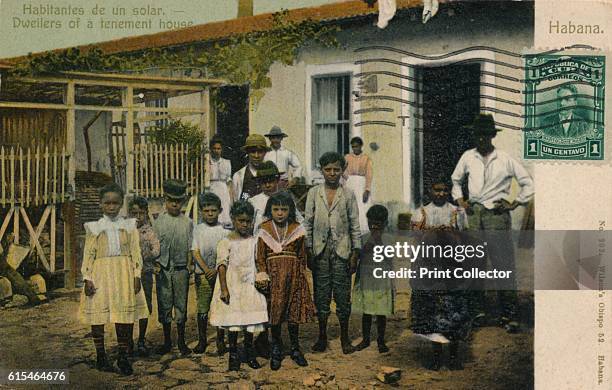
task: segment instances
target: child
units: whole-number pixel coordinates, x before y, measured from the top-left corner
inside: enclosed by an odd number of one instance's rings
[[[361,236],[357,203],[354,193],[339,183],[345,166],[344,156],[334,152],[329,152],[322,155],[319,161],[325,182],[310,189],[307,196],[304,225],[306,232],[306,240],[309,268],[313,271],[314,295],[319,325],[319,338],[312,349],[316,352],[324,352],[327,348],[327,324],[332,294],[336,302],[336,313],[340,322],[342,351],[346,354],[354,352],[348,336],[348,328],[350,312],[351,275],[356,271],[361,243]]]
[[[115,324],[119,350],[117,365],[122,375],[131,375],[133,371],[128,356],[128,346],[131,329],[134,322],[148,316],[145,296],[141,288],[142,261],[138,233],[135,220],[122,218],[119,214],[124,198],[123,190],[115,183],[104,186],[100,191],[100,207],[104,215],[99,221],[85,223],[86,234],[82,267],[81,271],[84,279],[84,292],[81,298],[79,313],[82,322],[91,325],[93,338],[97,356],[96,368],[103,371],[113,371],[113,367],[108,362],[104,347],[104,324],[111,322]]]
[[[378,245],[393,245],[392,239],[383,233],[388,221],[388,211],[383,205],[374,205],[366,212],[370,233],[362,237],[363,247],[360,258],[359,268],[357,272],[353,293],[353,303],[352,307],[354,311],[363,313],[362,320],[363,339],[356,347],[356,350],[362,350],[370,346],[370,333],[372,322],[372,316],[376,315],[377,333],[377,341],[379,353],[384,353],[390,351],[385,342],[386,317],[394,313],[394,288],[392,279],[386,278],[375,278],[372,271],[376,268],[381,268],[388,271],[393,270],[392,259],[386,258],[381,262],[373,262],[373,255],[374,247]]]
[[[220,223],[226,226],[230,225],[229,211],[232,200],[231,192],[232,186],[232,174],[231,163],[229,160],[222,158],[223,142],[220,137],[216,136],[211,139],[210,144],[210,191],[219,197],[221,201],[221,213],[219,217]]]
[[[132,199],[129,203],[129,211],[130,217],[135,218],[137,223],[141,253],[143,264],[141,280],[149,313],[150,315],[152,311],[152,294],[154,266],[154,260],[158,258],[160,254],[160,243],[148,220],[148,203],[145,198],[137,196]],[[141,356],[148,356],[148,351],[145,345],[145,338],[148,322],[148,318],[139,319],[139,335],[136,352]]]
[[[449,343],[451,361],[448,367],[454,370],[462,369],[462,365],[457,356],[459,341],[467,337],[470,327],[470,317],[465,292],[451,287],[452,281],[431,281],[411,280],[412,291],[411,302],[412,323],[410,328],[416,334],[433,341],[433,360],[428,364],[428,368],[438,370],[440,366],[441,344]],[[466,217],[462,210],[448,202],[449,188],[443,179],[433,180],[431,191],[431,202],[414,213],[412,219],[413,229],[423,231],[422,243],[435,245],[456,244],[456,235],[452,232],[466,229]],[[413,266],[418,268],[435,266],[439,268],[445,264],[439,259],[417,259]],[[451,267],[454,260],[450,259]]]
[[[257,180],[262,191],[260,194],[248,199],[255,209],[255,213],[254,236],[256,236],[260,226],[266,219],[264,215],[267,203],[271,195],[275,194],[279,191],[280,179],[281,176],[274,162],[270,161],[264,161],[257,170]],[[300,224],[303,222],[303,218],[298,209],[295,209],[296,215],[296,221]]]
[[[273,371],[280,368],[282,359],[281,326],[282,322],[288,322],[288,328],[291,344],[291,357],[300,367],[309,365],[300,349],[298,336],[299,330],[299,324],[309,322],[314,315],[314,307],[306,277],[306,265],[305,232],[304,228],[296,222],[296,211],[293,199],[287,192],[280,192],[271,196],[267,203],[264,216],[270,219],[261,225],[258,236],[256,261],[257,269],[256,284],[269,286],[269,302],[268,306],[269,320],[272,331],[272,348],[270,366]]]
[[[193,352],[200,354],[204,353],[207,347],[206,336],[208,317],[214,286],[217,277],[216,266],[216,251],[218,243],[230,233],[220,223],[219,218],[223,211],[221,199],[215,194],[210,192],[200,195],[199,200],[199,205],[204,222],[196,226],[193,233],[192,254],[195,261],[195,278],[198,311],[197,318],[199,341]],[[219,356],[223,355],[226,351],[224,339],[224,332],[222,328],[217,328],[217,351]]]
[[[220,241],[217,247],[217,259],[218,283],[215,284],[210,312],[210,325],[226,328],[229,332],[229,371],[236,371],[240,369],[240,359],[238,355],[237,344],[238,331],[243,331],[244,337],[244,346],[248,365],[255,370],[261,367],[256,359],[253,344],[253,333],[263,331],[268,320],[266,301],[265,297],[255,288],[255,249],[256,239],[251,235],[254,212],[253,206],[246,201],[238,201],[232,207],[230,213],[234,229],[227,237]]]
[[[350,142],[352,153],[346,155],[346,168],[343,176],[346,179],[345,186],[353,191],[355,194],[359,211],[359,220],[362,233],[367,233],[368,227],[366,213],[372,203],[371,190],[373,174],[372,162],[368,155],[363,153],[363,140],[359,137],[353,137]]]
[[[264,161],[257,170],[257,181],[263,192],[247,200],[253,205],[255,210],[254,227],[254,236],[256,236],[261,224],[264,220],[264,214],[267,203],[271,195],[277,192],[279,183],[280,175],[278,170],[274,162],[268,161]]]
[[[159,272],[156,276],[156,281],[159,321],[163,325],[164,343],[157,349],[157,353],[162,355],[168,353],[172,349],[171,332],[171,325],[173,317],[173,308],[178,336],[178,348],[183,356],[189,355],[192,351],[185,345],[185,324],[187,316],[187,304],[190,273],[190,251],[192,240],[193,225],[190,219],[182,214],[181,210],[185,197],[186,183],[174,180],[165,180],[163,186],[166,199],[165,206],[166,212],[161,214],[155,221],[153,227],[161,242],[161,255],[157,261]]]

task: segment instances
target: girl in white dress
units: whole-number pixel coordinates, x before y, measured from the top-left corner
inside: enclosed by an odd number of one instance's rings
[[[100,189],[100,206],[104,215],[100,220],[84,224],[86,233],[83,258],[82,273],[84,281],[84,290],[80,301],[79,315],[81,322],[91,326],[93,339],[97,354],[97,369],[104,371],[114,371],[107,359],[104,346],[104,324],[114,322],[119,346],[119,357],[116,363],[123,375],[131,375],[132,367],[127,355],[134,322],[147,318],[149,314],[140,279],[143,265],[141,254],[139,233],[134,219],[125,219],[118,214],[123,204],[124,193],[121,187],[113,183]]]
[[[232,207],[230,213],[234,229],[226,238],[221,240],[217,247],[217,259],[218,281],[215,285],[210,310],[210,321],[211,325],[228,329],[229,349],[229,371],[237,371],[240,367],[240,361],[237,350],[238,331],[242,331],[244,336],[244,347],[247,357],[247,362],[250,367],[256,369],[261,367],[255,357],[255,352],[253,346],[253,334],[263,331],[268,321],[266,298],[255,288],[255,277],[256,273],[255,258],[256,240],[252,235],[254,208],[248,201],[238,201]]]

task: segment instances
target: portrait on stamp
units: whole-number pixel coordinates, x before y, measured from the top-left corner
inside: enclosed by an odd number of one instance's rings
[[[528,159],[593,160],[603,159],[604,115],[605,60],[603,56],[563,55],[527,55],[526,59],[525,98],[525,130],[524,157]]]

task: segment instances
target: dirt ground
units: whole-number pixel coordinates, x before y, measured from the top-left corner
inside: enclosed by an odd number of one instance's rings
[[[317,323],[305,325],[301,330],[302,347],[310,364],[307,368],[299,368],[289,357],[284,358],[280,371],[271,371],[267,360],[260,358],[263,368],[255,371],[243,364],[239,373],[227,373],[227,356],[217,357],[214,342],[214,329],[209,329],[209,348],[205,354],[179,358],[176,349],[168,355],[134,359],[134,375],[125,377],[112,373],[103,373],[94,369],[95,353],[92,341],[88,336],[89,329],[78,322],[76,316],[80,291],[61,291],[46,304],[32,308],[0,308],[0,367],[20,369],[49,368],[65,368],[70,370],[69,379],[72,388],[179,389],[282,389],[305,388],[304,378],[319,375],[318,387],[332,389],[370,389],[374,388],[431,389],[513,389],[533,389],[533,325],[523,325],[520,333],[509,335],[501,328],[490,326],[475,329],[469,343],[463,350],[465,369],[461,371],[451,371],[444,367],[439,371],[428,371],[422,367],[422,361],[430,356],[430,346],[412,335],[405,311],[388,322],[387,337],[390,353],[378,354],[375,341],[369,349],[348,356],[341,354],[338,323],[334,316],[330,317],[330,350],[321,354],[312,354],[310,348],[317,336]],[[382,365],[397,367],[403,371],[400,381],[394,385],[381,384],[375,377]],[[152,345],[161,341],[161,328],[155,319],[154,311],[146,340]],[[522,321],[527,324],[533,323],[531,298],[522,296]],[[106,346],[111,358],[116,357],[116,341],[112,327],[107,325]],[[360,339],[360,316],[352,315],[351,335],[355,345]],[[190,314],[187,332],[189,345],[195,347],[196,329],[195,318]],[[398,308],[407,308],[406,296],[399,296]],[[195,294],[190,294],[190,313],[195,313]],[[374,324],[372,338],[376,337]]]

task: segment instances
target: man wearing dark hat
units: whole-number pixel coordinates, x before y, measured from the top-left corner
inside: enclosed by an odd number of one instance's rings
[[[262,192],[256,179],[258,167],[263,163],[265,154],[270,150],[263,136],[258,134],[250,134],[247,138],[242,150],[248,154],[248,164],[234,174],[232,180],[235,200],[246,200]]]
[[[497,149],[492,145],[492,140],[500,130],[496,129],[493,116],[489,114],[479,114],[470,127],[476,148],[465,151],[461,157],[451,177],[453,183],[452,197],[468,213],[468,224],[470,230],[484,231],[484,238],[488,245],[489,257],[494,268],[513,271],[512,277],[498,294],[503,313],[500,322],[510,333],[518,329],[518,323],[514,322],[516,307],[516,287],[514,249],[512,241],[510,211],[521,205],[527,204],[534,194],[534,183],[528,172],[519,162],[503,151]],[[509,199],[513,177],[518,183],[520,190],[515,200],[510,203]],[[468,177],[469,198],[464,200],[461,185]],[[474,302],[477,306],[480,302]]]
[[[302,170],[300,162],[296,154],[282,146],[282,140],[287,136],[279,126],[273,126],[268,134],[264,134],[270,141],[271,150],[265,155],[265,160],[274,162],[280,173],[280,181],[279,183],[280,189],[285,189],[288,185],[291,179],[301,177],[302,173]]]
[[[186,195],[186,186],[184,182],[170,179],[164,181],[163,186],[165,198],[165,211],[153,222],[153,228],[160,241],[161,251],[160,257],[156,260],[159,271],[156,276],[156,289],[157,293],[159,322],[163,325],[164,344],[156,350],[161,355],[168,353],[172,349],[171,332],[171,325],[174,311],[174,319],[176,323],[178,336],[178,347],[182,355],[187,355],[191,352],[185,342],[185,324],[187,317],[187,305],[190,273],[189,272],[191,260],[190,251],[192,241],[193,225],[191,220],[181,212]]]

